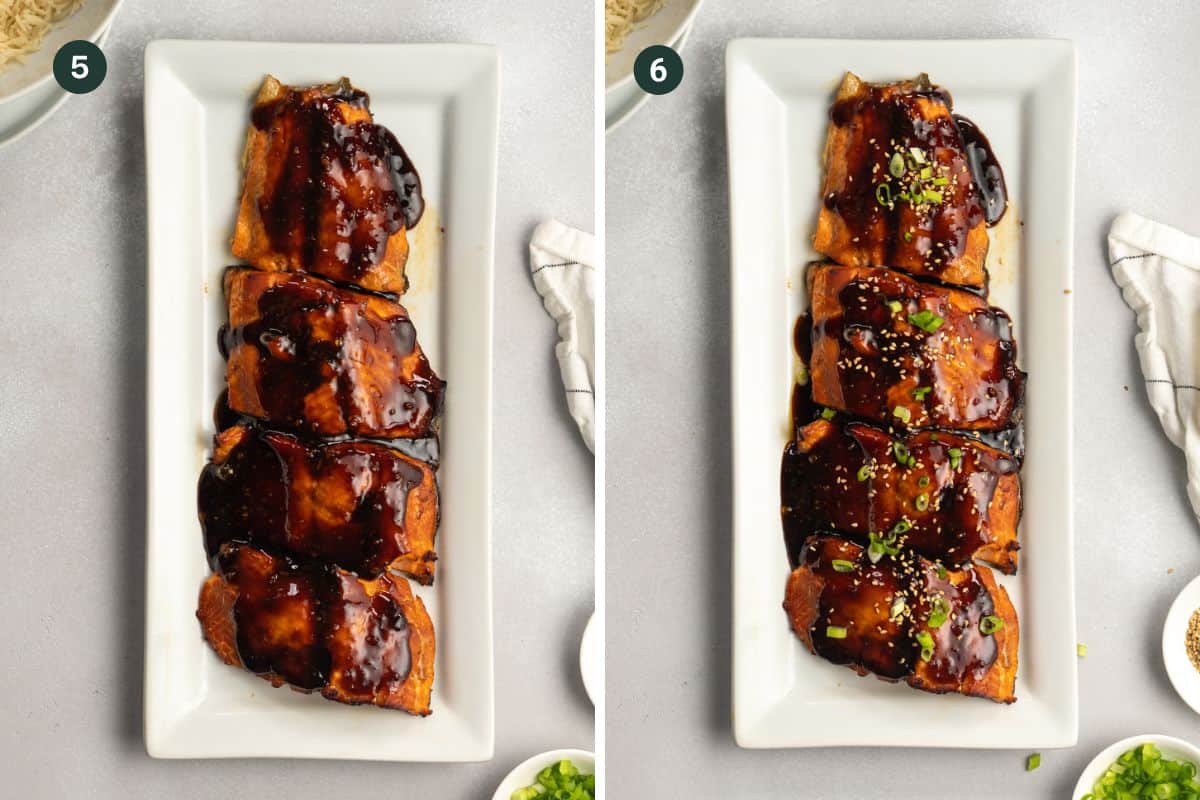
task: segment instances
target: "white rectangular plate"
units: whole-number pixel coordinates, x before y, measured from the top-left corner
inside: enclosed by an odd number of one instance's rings
[[[493,751],[493,675],[490,532],[492,263],[495,207],[499,60],[494,47],[462,45],[390,45],[159,41],[148,45],[145,56],[145,112],[148,195],[148,519],[145,733],[148,752],[155,757],[308,757],[432,761],[489,760]],[[437,580],[430,588],[415,587],[431,612],[437,638],[432,717],[421,719],[374,707],[351,707],[281,688],[219,662],[202,638],[194,610],[207,568],[196,511],[196,486],[213,438],[212,409],[224,384],[223,361],[216,348],[218,328],[227,317],[220,275],[234,260],[228,248],[242,185],[240,161],[253,98],[268,72],[288,84],[309,85],[346,77],[369,94],[376,119],[395,133],[421,174],[428,209],[410,235],[409,292],[404,298],[427,356],[447,384],[439,477],[442,505]]]
[[[727,47],[727,118],[731,192],[732,274],[733,546],[733,724],[737,743],[746,748],[846,745],[1020,748],[1071,746],[1077,739],[1077,687],[1073,590],[1071,460],[1071,264],[1075,130],[1075,53],[1065,41],[937,41],[737,40]],[[781,606],[788,569],[779,513],[779,461],[789,433],[789,401],[793,380],[792,326],[807,304],[803,267],[818,255],[811,248],[823,177],[820,160],[832,98],[846,70],[876,82],[910,78],[923,71],[953,94],[955,110],[981,124],[1005,170],[1013,206],[993,232],[988,264],[992,279],[990,300],[1013,316],[1020,363],[1028,373],[1020,571],[1010,579],[999,576],[1012,597],[1022,621],[1016,704],[1007,707],[976,698],[931,695],[855,674],[809,654],[791,631]]]

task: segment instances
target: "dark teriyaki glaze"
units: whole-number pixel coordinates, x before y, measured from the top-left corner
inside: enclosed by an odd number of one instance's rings
[[[239,425],[220,433],[214,460],[203,470],[198,487],[199,514],[207,552],[214,559],[226,543],[247,543],[268,551],[317,558],[372,579],[395,562],[399,568],[414,567],[418,581],[431,579],[424,569],[433,559],[433,531],[438,517],[432,473],[383,445],[355,440],[314,446],[288,434]],[[424,484],[425,491],[410,508],[410,492]]]
[[[974,184],[982,196],[985,220],[989,226],[993,226],[999,222],[1006,212],[1008,204],[1008,193],[1002,168],[985,134],[974,122],[963,116],[955,114],[954,118],[963,140]]]
[[[257,105],[252,112],[253,126],[279,140],[284,161],[273,174],[279,177],[258,200],[265,228],[275,250],[308,270],[354,281],[382,260],[390,237],[403,228],[412,229],[422,216],[424,205],[419,174],[390,130],[370,120],[368,95],[343,80],[334,87],[289,91],[275,101]]]
[[[339,577],[341,602],[330,611],[330,633],[328,640],[333,663],[339,667],[331,678],[328,693],[333,693],[343,702],[370,703],[381,688],[399,684],[408,676],[411,666],[410,628],[399,606],[389,594],[382,592],[370,596],[359,581],[343,573]]]
[[[1011,321],[1003,310],[987,305],[974,294],[928,285],[891,270],[814,265],[813,293],[833,293],[836,303],[825,302],[812,321],[813,360],[809,363],[814,400],[878,422],[893,423],[897,404],[908,410],[910,427],[980,430],[1008,429],[1023,399],[1024,375],[1016,366],[1016,346],[1011,333]],[[910,322],[914,313],[934,314],[942,321],[934,332],[928,331]],[[923,388],[928,390],[919,399],[914,392]]]
[[[818,536],[811,540],[802,555],[802,562],[823,582],[817,604],[817,616],[810,630],[813,649],[820,656],[834,663],[850,665],[895,681],[911,672],[915,648],[903,617],[892,617],[893,602],[906,595],[906,577],[890,558],[873,565],[865,556],[863,549],[837,537]],[[854,563],[853,571],[843,573],[832,566],[835,559]],[[830,626],[845,630],[842,638],[830,637]]]
[[[933,655],[922,669],[925,677],[942,686],[956,686],[969,675],[979,677],[996,660],[998,649],[995,637],[981,632],[979,626],[981,620],[995,612],[994,600],[973,569],[941,576],[935,566],[925,565],[917,579],[918,593],[915,607],[919,630],[928,631],[934,640]],[[935,628],[926,624],[935,598],[941,598],[949,608],[946,622]]]
[[[357,577],[316,561],[299,561],[270,555],[254,548],[234,545],[223,549],[219,559],[220,573],[238,591],[233,611],[239,657],[248,669],[259,674],[273,674],[304,690],[336,689],[344,702],[371,702],[374,695],[385,692],[407,679],[412,661],[408,622],[386,589],[371,596]]]
[[[839,154],[848,179],[840,190],[827,193],[823,200],[827,209],[838,213],[850,229],[871,242],[880,238],[884,246],[880,263],[892,265],[924,264],[923,271],[940,272],[937,259],[953,258],[966,250],[968,232],[987,219],[980,195],[971,189],[970,169],[959,128],[950,112],[952,105],[949,93],[923,80],[903,85],[867,85],[860,95],[839,100],[832,106],[828,117],[835,126],[849,130],[850,146]],[[915,146],[925,153],[932,167],[951,182],[942,188],[944,200],[918,211],[908,203],[898,201],[890,207],[878,202],[875,187],[881,183],[895,184],[895,196],[905,189],[906,176],[894,179],[888,169],[895,152],[905,153]]]
[[[930,431],[897,436],[863,423],[817,420],[800,429],[796,439],[785,447],[781,472],[781,512],[785,543],[792,568],[799,565],[799,553],[809,536],[831,530],[867,545],[869,533],[884,534],[902,528],[895,544],[952,567],[966,564],[984,547],[1009,538],[1008,520],[995,522],[1005,529],[994,528],[990,507],[1001,477],[1015,472],[1019,466],[1012,458],[956,435]],[[897,444],[912,458],[912,465],[899,465],[895,453]]]
[[[351,433],[363,436],[420,438],[434,433],[444,386],[422,354],[416,354],[416,327],[398,304],[389,306],[394,315],[386,318],[377,314],[370,295],[346,290],[308,276],[240,270],[228,280],[274,281],[258,295],[252,321],[224,328],[222,348],[230,355],[229,405],[235,412],[260,417],[271,423],[311,435],[334,436]],[[253,347],[256,369],[234,371],[241,364],[239,350]]]

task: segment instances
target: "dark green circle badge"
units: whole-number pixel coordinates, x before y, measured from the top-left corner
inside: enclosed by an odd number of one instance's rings
[[[75,40],[65,44],[58,50],[53,62],[53,73],[60,86],[67,91],[76,94],[86,94],[98,88],[105,78],[107,71],[107,63],[104,54],[96,44],[85,40]]]
[[[682,60],[676,51],[666,45],[653,45],[643,50],[636,58],[633,72],[638,85],[648,94],[663,95],[669,93],[679,86],[683,78],[684,68]]]

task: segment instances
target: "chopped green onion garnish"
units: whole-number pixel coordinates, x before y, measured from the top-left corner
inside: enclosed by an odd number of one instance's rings
[[[961,466],[963,454],[962,450],[959,448],[949,448],[948,452],[951,468],[956,470]]]
[[[1079,658],[1083,658],[1087,656],[1088,649],[1086,645],[1082,643],[1077,643],[1076,648],[1077,655]]]
[[[917,480],[917,485],[922,488],[927,487],[930,483],[930,479],[928,475],[923,475]]]
[[[830,639],[845,639],[847,635],[847,630],[845,627],[829,625],[826,629],[826,637]]]
[[[912,393],[915,400],[922,401],[932,391],[932,387],[918,387]]]
[[[921,168],[920,173],[920,178],[926,180],[930,179],[932,176],[932,167],[926,166]]]
[[[892,313],[899,313],[902,309],[902,304],[896,300],[892,300],[887,302],[887,306]]]
[[[907,243],[912,241],[913,236],[911,231],[905,231],[903,235],[904,241]]]
[[[1041,759],[1040,753],[1033,753],[1027,757],[1026,764],[1026,771],[1030,772],[1040,767]]]
[[[919,511],[924,511],[928,509],[930,499],[928,493],[921,493],[915,498],[914,503],[915,508]]]
[[[934,333],[944,324],[945,320],[929,309],[922,309],[908,316],[908,322],[929,333]]]
[[[1200,782],[1196,781],[1197,764],[1186,760],[1175,761],[1163,757],[1162,753],[1152,743],[1144,743],[1122,754],[1095,783],[1091,793],[1084,795],[1084,800],[1116,800],[1150,798],[1166,800],[1194,800],[1200,796]]]
[[[906,407],[898,406],[893,409],[893,416],[895,417],[904,423],[909,423],[911,419],[911,412]]]
[[[950,609],[949,604],[943,596],[939,595],[933,599],[929,616],[927,620],[927,626],[934,629],[938,628],[947,621]]]
[[[894,457],[897,463],[903,466],[911,467],[915,465],[916,461],[906,446],[901,442],[893,442],[892,449]]]
[[[905,601],[902,597],[898,597],[892,604],[889,611],[889,619],[894,620],[898,619],[908,607]]]
[[[934,643],[932,635],[926,631],[919,631],[916,636],[917,643],[921,646],[920,658],[926,662],[930,661],[933,655]]]
[[[904,159],[900,153],[896,153],[892,157],[889,164],[889,171],[892,176],[896,178],[899,178],[903,176],[905,172],[905,166]]]
[[[944,580],[948,577],[948,572],[945,566],[939,563],[937,565],[937,572],[939,580]]]
[[[855,565],[852,561],[841,559],[832,559],[831,565],[835,572],[846,573],[853,572],[855,569]]]
[[[856,474],[856,479],[860,482],[866,481],[870,474],[872,465],[869,463],[861,466]]]
[[[893,538],[898,535],[906,533],[912,529],[912,523],[905,519],[901,519],[892,528],[891,533]]]
[[[891,206],[893,201],[890,184],[885,183],[881,183],[876,186],[875,194],[878,203],[883,206]]]
[[[828,408],[824,408],[821,413],[821,417],[826,420],[831,420],[835,417],[837,412],[833,409]]]
[[[869,536],[868,558],[873,563],[878,563],[883,555],[897,555],[900,551],[895,545],[895,534],[893,533],[887,537],[883,537],[876,533],[870,531]]]
[[[949,179],[944,176],[933,178],[932,184],[935,186],[944,186],[949,184]]]
[[[917,164],[922,165],[926,163],[926,159],[924,151],[918,147],[911,147],[909,151],[913,159]]]
[[[943,194],[939,191],[927,189],[923,193],[924,200],[931,203],[940,204],[943,199]]]
[[[591,774],[581,774],[578,768],[569,760],[564,759],[548,766],[538,772],[535,781],[532,785],[518,789],[510,795],[510,800],[547,800],[551,798],[567,800],[595,800],[595,776]]]
[[[989,615],[982,618],[979,623],[979,631],[985,635],[991,635],[1003,628],[1004,623],[1000,617],[993,615]]]

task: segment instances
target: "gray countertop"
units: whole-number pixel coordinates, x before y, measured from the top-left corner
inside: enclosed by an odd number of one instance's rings
[[[0,662],[0,739],[6,796],[35,798],[208,797],[487,797],[515,762],[557,746],[593,749],[593,714],[577,671],[578,642],[593,606],[593,463],[565,409],[553,348],[556,332],[529,280],[527,241],[536,223],[550,215],[588,231],[593,228],[593,63],[593,18],[590,6],[555,2],[281,2],[128,0],[106,45],[109,75],[97,93],[73,98],[35,133],[0,151],[0,263],[5,301],[0,309],[0,502],[7,576],[0,597],[6,655]],[[499,44],[502,61],[499,197],[497,218],[494,410],[494,519],[496,746],[493,762],[467,765],[418,765],[316,761],[155,761],[146,756],[141,736],[144,590],[145,205],[142,62],[145,43],[157,38],[263,39],[284,41],[475,42]]]
[[[1167,680],[1160,657],[1161,626],[1171,599],[1200,569],[1200,531],[1186,499],[1183,456],[1165,439],[1147,403],[1132,342],[1135,324],[1107,269],[1105,235],[1114,216],[1125,207],[1200,235],[1197,207],[1200,47],[1200,10],[1186,2],[1068,4],[1056,2],[815,2],[709,0],[683,53],[687,72],[679,89],[648,104],[607,139],[607,421],[608,775],[609,797],[792,798],[1068,797],[1083,766],[1103,747],[1130,734],[1160,732],[1200,741],[1200,719],[1177,698]],[[1076,585],[1079,639],[1090,647],[1080,671],[1080,736],[1077,748],[1044,752],[1040,770],[1024,772],[1025,752],[888,749],[749,751],[736,748],[730,728],[730,599],[729,330],[727,166],[724,126],[724,50],[729,39],[742,36],[902,38],[1059,37],[1076,41],[1079,60],[1074,369]]]

